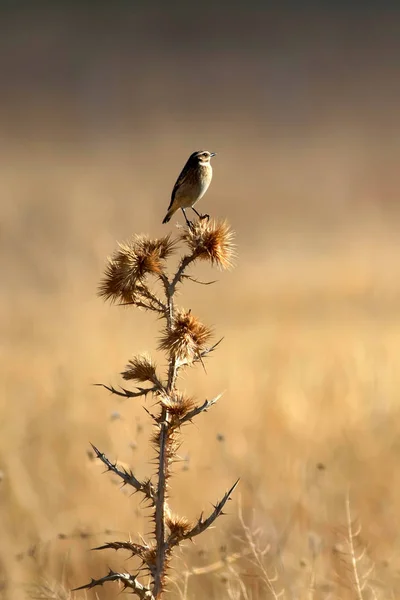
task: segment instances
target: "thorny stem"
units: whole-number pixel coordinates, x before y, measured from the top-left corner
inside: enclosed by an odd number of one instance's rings
[[[136,392],[133,392],[122,387],[121,388],[122,391],[117,390],[117,389],[110,385],[103,384],[93,384],[96,386],[102,387],[106,389],[115,395],[126,398],[133,398],[142,396],[146,397],[150,393],[154,393],[162,389],[158,385],[151,388],[144,388],[138,387]]]
[[[131,551],[132,555],[141,558],[152,577],[152,586],[145,587],[137,580],[138,574],[120,573],[109,570],[108,575],[76,589],[90,589],[110,581],[119,581],[125,589],[129,588],[142,600],[160,600],[163,593],[168,563],[172,549],[183,541],[189,540],[205,531],[223,513],[223,509],[237,485],[238,480],[214,506],[212,511],[207,518],[203,518],[203,512],[195,524],[182,529],[175,529],[167,519],[168,513],[167,496],[170,464],[176,450],[173,433],[177,426],[176,416],[167,405],[160,401],[161,414],[151,415],[159,427],[157,445],[158,458],[157,473],[157,484],[153,485],[150,479],[139,481],[131,471],[127,471],[110,462],[106,456],[93,446],[96,455],[107,468],[121,478],[124,485],[131,485],[135,490],[142,493],[151,506],[155,524],[154,543],[134,544],[130,542],[113,542],[100,547],[118,549],[123,548]],[[161,299],[145,285],[139,282],[137,277],[133,283],[132,300],[122,304],[131,304],[158,313],[161,319],[165,319],[168,334],[174,335],[176,314],[174,296],[178,286],[186,278],[185,271],[199,256],[203,256],[198,248],[191,248],[190,254],[183,256],[175,273],[170,280],[164,270],[158,271],[148,265],[148,273],[157,274],[159,282],[163,285],[165,300]],[[179,358],[172,349],[168,358],[167,382],[161,381],[154,375],[142,379],[138,376],[137,381],[150,381],[155,385],[144,388],[138,387],[136,391],[132,392],[124,388],[120,391],[111,386],[103,386],[114,394],[127,398],[152,394],[163,397],[173,403],[179,368],[190,363]],[[207,250],[211,261],[223,266],[229,265],[229,255],[232,251],[229,236],[223,227],[213,225],[207,234],[211,235]],[[101,293],[106,299],[125,298],[126,265],[123,260],[119,272],[111,268],[106,274],[105,282],[101,289]],[[207,410],[219,399],[217,397],[193,408],[188,408],[187,412],[180,417],[179,426],[190,421],[199,413]],[[129,260],[137,260],[143,257],[143,242],[138,251],[134,245],[129,248]],[[203,348],[191,362],[202,362],[202,358],[214,350],[221,340],[209,348]],[[165,254],[169,252],[168,241],[163,240]],[[124,260],[127,256],[127,249],[120,253]]]
[[[134,305],[138,307],[157,312],[162,315],[166,315],[167,313],[168,307],[154,294],[145,286],[137,286],[138,296],[141,295],[143,299],[139,297],[135,297],[135,299],[131,301],[125,301],[120,304],[123,306]],[[143,301],[147,299],[147,302]]]
[[[175,291],[177,285],[181,280],[183,276],[185,270],[196,258],[194,253],[186,256],[182,259],[178,269],[175,275],[170,284],[170,292],[172,296]]]
[[[164,292],[167,299],[167,304],[165,308],[165,312],[164,312],[167,322],[168,328],[171,328],[173,323],[174,310],[174,306],[172,298],[173,292],[171,294],[171,284],[167,276],[162,272],[159,277],[164,287]]]
[[[167,548],[165,530],[166,488],[168,476],[168,459],[166,455],[169,421],[169,416],[167,408],[163,407],[161,411],[159,445],[158,470],[158,480],[157,497],[155,511],[156,562],[156,567],[154,577],[154,587],[153,592],[155,599],[161,596],[165,571],[166,554]],[[166,319],[168,329],[171,330],[174,322],[174,304],[173,297],[175,290],[176,283],[175,283],[176,275],[171,283],[166,276],[162,274],[161,279],[163,284],[167,301]],[[176,375],[176,358],[172,355],[169,360],[168,381],[166,390],[169,395],[174,388]]]
[[[154,501],[155,491],[150,481],[140,482],[134,475],[132,471],[128,471],[124,469],[119,468],[116,463],[114,464],[106,457],[104,453],[100,452],[97,447],[91,444],[93,450],[97,458],[106,466],[107,470],[112,472],[119,476],[122,480],[124,485],[131,485],[136,491],[144,494],[149,501],[154,507]]]
[[[153,303],[155,307],[158,306],[159,311],[163,313],[165,313],[167,307],[166,306],[159,298],[152,293],[151,294],[150,290],[145,287],[143,287],[143,292],[142,290],[143,295],[149,299],[149,301]]]
[[[153,592],[155,599],[161,596],[165,571],[166,555],[168,551],[168,544],[166,540],[165,529],[166,495],[167,480],[169,476],[168,467],[167,447],[169,423],[169,412],[164,406],[161,413],[160,426],[158,468],[158,481],[157,496],[155,510],[155,529],[156,545],[157,549],[156,554],[156,566],[154,578],[154,588]],[[163,273],[160,277],[165,293],[167,300],[167,310],[165,311],[168,329],[171,330],[173,326],[175,314],[174,295],[178,284],[181,280],[185,270],[194,259],[194,254],[183,257],[181,262],[177,271],[171,281]],[[172,355],[169,360],[168,377],[168,382],[166,388],[167,394],[171,394],[174,388],[177,372],[177,364],[176,357]]]
[[[168,425],[166,420],[167,416],[167,410],[163,408],[162,420],[160,434],[159,463],[158,474],[158,490],[155,511],[155,529],[156,545],[157,549],[156,554],[156,566],[154,578],[154,587],[153,592],[155,599],[161,596],[165,569],[166,548],[165,541],[165,519],[166,497],[167,463],[166,448]]]

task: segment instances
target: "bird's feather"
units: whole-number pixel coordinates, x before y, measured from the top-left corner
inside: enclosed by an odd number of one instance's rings
[[[171,199],[170,203],[168,207],[168,210],[172,207],[175,197],[177,190],[179,189],[186,179],[189,171],[190,169],[190,163],[191,165],[190,158],[186,163],[179,176],[175,184],[171,194]]]

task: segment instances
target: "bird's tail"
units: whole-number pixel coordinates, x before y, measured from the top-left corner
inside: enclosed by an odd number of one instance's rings
[[[168,223],[173,215],[176,211],[176,208],[174,207],[172,208],[171,206],[167,212],[167,213],[163,221],[161,222],[164,224]]]

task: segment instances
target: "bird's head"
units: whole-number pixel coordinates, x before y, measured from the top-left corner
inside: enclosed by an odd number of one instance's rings
[[[198,151],[193,153],[190,158],[189,160],[194,163],[197,164],[203,165],[207,165],[209,164],[211,159],[216,153],[211,152],[203,150],[202,151]]]

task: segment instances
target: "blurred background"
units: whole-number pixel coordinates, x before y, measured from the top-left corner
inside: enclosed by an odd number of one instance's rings
[[[202,266],[194,275],[219,281],[211,288],[186,283],[180,300],[225,339],[207,365],[207,374],[196,368],[186,373],[182,386],[201,400],[225,391],[220,403],[186,430],[170,498],[173,509],[194,518],[211,506],[239,476],[242,480],[227,513],[215,528],[182,549],[169,588],[173,597],[269,598],[282,592],[284,598],[396,598],[400,592],[400,544],[399,405],[400,371],[399,193],[400,11],[395,2],[275,3],[250,1],[229,2],[0,3],[0,266],[1,270],[0,597],[9,600],[27,598],[70,598],[68,590],[104,574],[106,568],[135,569],[125,556],[87,552],[106,541],[146,535],[150,527],[137,498],[120,489],[89,454],[89,441],[142,476],[154,471],[147,440],[152,428],[140,401],[121,402],[92,383],[121,384],[120,373],[131,356],[148,349],[162,367],[164,358],[156,352],[159,325],[151,315],[106,305],[95,295],[107,255],[136,232],[157,236],[176,230],[180,214],[167,226],[161,225],[176,177],[191,151],[205,148],[216,153],[213,184],[198,208],[230,223],[236,233],[238,257],[236,270],[220,274]],[[347,496],[355,529],[363,527],[356,540],[363,595],[357,595],[349,566]],[[75,598],[114,598],[119,590],[105,587]],[[264,569],[256,564],[240,518],[241,511]]]

